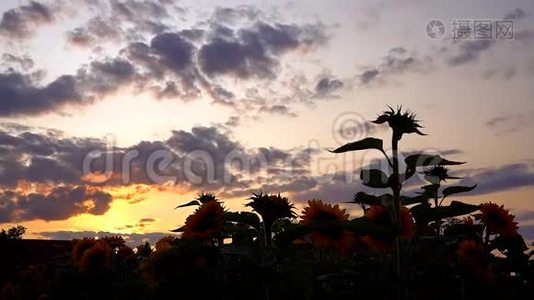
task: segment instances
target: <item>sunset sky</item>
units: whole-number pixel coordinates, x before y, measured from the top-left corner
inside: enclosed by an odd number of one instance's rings
[[[173,209],[201,192],[215,192],[229,210],[242,210],[246,198],[254,191],[283,193],[301,208],[304,202],[316,197],[331,202],[347,202],[360,190],[372,192],[358,182],[359,169],[378,164],[379,155],[372,151],[339,156],[325,151],[367,136],[389,139],[387,128],[367,123],[391,104],[415,111],[428,136],[405,136],[400,143],[404,153],[419,150],[468,163],[450,170],[463,179],[448,184],[479,184],[473,192],[457,198],[472,203],[491,201],[506,205],[517,217],[527,240],[534,240],[534,118],[534,1],[375,1],[192,1],[88,0],[24,1],[1,0],[0,14],[0,229],[19,223],[28,227],[28,238],[69,238],[101,234],[126,234],[132,243],[164,235],[181,224],[194,208]],[[483,20],[492,22],[513,21],[513,38],[455,39],[453,20]],[[441,38],[431,38],[426,31],[428,22],[435,19],[443,21],[446,30]],[[84,172],[83,162],[99,151],[109,154],[95,158],[89,172]],[[245,171],[229,162],[232,155],[251,163]],[[409,183],[405,191],[413,193],[423,182],[419,176]],[[362,212],[357,205],[343,204],[355,217]],[[209,156],[213,169],[198,161]],[[99,172],[108,162],[111,173]]]

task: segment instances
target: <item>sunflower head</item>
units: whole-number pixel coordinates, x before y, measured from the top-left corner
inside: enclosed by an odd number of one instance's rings
[[[136,248],[136,251],[137,255],[144,257],[149,257],[152,252],[152,248],[151,248],[149,243],[147,242],[145,242],[145,244],[138,245]]]
[[[365,211],[365,216],[375,224],[384,227],[393,227],[393,220],[387,208],[381,205],[373,205]],[[402,227],[400,234],[401,238],[405,239],[409,239],[413,236],[414,230],[414,224],[412,216],[408,208],[402,206],[400,215]],[[390,236],[386,237],[378,237],[367,236],[364,239],[371,248],[377,251],[384,251],[391,250],[394,242],[394,237]]]
[[[457,254],[461,261],[473,267],[482,267],[485,263],[485,257],[486,255],[484,249],[481,244],[471,239],[465,239],[458,245]]]
[[[127,246],[122,246],[124,247],[120,247],[117,251],[117,256],[119,259],[119,260],[123,261],[134,254],[134,253],[133,249]]]
[[[378,124],[382,124],[387,122],[390,127],[393,131],[393,135],[397,140],[401,139],[403,134],[408,134],[415,133],[421,135],[426,135],[418,129],[423,127],[419,124],[419,120],[416,119],[416,114],[407,110],[402,112],[402,107],[398,107],[396,111],[393,108],[389,107],[390,111],[384,111],[382,115],[378,116],[376,120],[372,121],[373,123]]]
[[[352,245],[353,239],[352,233],[340,226],[340,223],[348,220],[349,215],[347,214],[345,209],[340,209],[338,205],[327,204],[320,200],[312,199],[314,200],[308,201],[308,206],[304,208],[301,218],[302,218],[301,223],[315,226],[313,230],[308,236],[313,244],[319,247],[334,247],[342,250],[346,250]]]
[[[81,258],[79,266],[82,271],[100,271],[111,265],[112,248],[106,243],[102,241],[97,241],[93,246],[85,251],[84,252]]]
[[[156,251],[157,252],[161,252],[167,250],[171,248],[173,243],[175,239],[175,237],[171,236],[166,236],[157,241],[155,245]]]
[[[446,179],[461,179],[458,177],[453,177],[449,175],[448,174],[448,169],[445,167],[439,165],[437,166],[430,167],[428,170],[421,172],[425,175],[425,179],[429,182],[433,184],[438,184],[443,181],[446,181]]]
[[[224,213],[224,210],[220,203],[216,201],[209,201],[202,204],[194,213],[187,217],[184,228],[183,237],[187,239],[204,240],[208,240],[216,236],[221,232],[223,225],[223,221],[222,217]]]
[[[79,264],[83,255],[85,251],[91,248],[95,245],[97,241],[93,238],[84,238],[82,239],[75,239],[71,242],[73,242],[73,257],[75,262]]]
[[[207,193],[201,192],[203,193],[197,194],[197,198],[195,200],[199,201],[200,203],[204,203],[212,201],[218,201],[218,199],[215,195],[214,193],[206,192]]]
[[[107,237],[100,238],[102,239],[100,240],[104,242],[113,249],[119,248],[125,246],[125,241],[123,237],[121,236],[109,236]]]
[[[288,198],[283,197],[279,194],[264,194],[261,192],[257,193],[253,193],[253,196],[249,198],[250,202],[244,205],[251,207],[254,211],[260,215],[265,223],[270,223],[272,224],[275,220],[283,218],[291,218],[295,217],[295,213],[293,211],[294,205],[289,202]]]
[[[518,227],[516,222],[513,221],[515,216],[509,213],[509,210],[504,209],[503,205],[500,206],[494,203],[488,202],[480,205],[481,214],[476,215],[486,226],[490,232],[505,236],[509,236],[517,234]]]

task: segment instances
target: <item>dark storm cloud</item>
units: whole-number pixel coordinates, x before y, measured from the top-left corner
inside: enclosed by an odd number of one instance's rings
[[[336,97],[335,93],[342,89],[344,85],[343,82],[337,79],[325,78],[321,78],[318,82],[315,87],[315,93],[314,97],[317,98],[321,98]]]
[[[66,186],[55,188],[47,194],[35,193],[23,194],[17,191],[3,190],[0,194],[0,222],[14,222],[34,220],[37,219],[49,221],[54,220],[64,220],[77,215],[85,213],[97,215],[103,214],[109,209],[109,205],[112,199],[110,194],[97,190],[93,191],[84,186],[80,186],[70,187]]]
[[[22,5],[16,8],[4,12],[0,21],[0,34],[8,37],[21,39],[30,37],[39,26],[46,23],[51,23],[54,19],[54,15],[50,8],[46,5],[36,1],[31,1],[26,5]]]
[[[367,68],[366,70],[357,76],[357,78],[360,84],[365,86],[370,85],[378,81],[385,82],[388,77],[396,74],[400,74],[408,72],[424,72],[432,65],[432,60],[429,56],[420,57],[415,53],[409,53],[404,47],[396,47],[390,49],[387,55],[382,58],[382,61],[379,65]]]

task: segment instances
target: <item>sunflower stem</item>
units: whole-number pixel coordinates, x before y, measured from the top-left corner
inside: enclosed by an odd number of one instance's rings
[[[395,240],[395,251],[396,269],[397,285],[398,289],[397,293],[397,297],[399,300],[403,298],[403,283],[401,250],[401,246],[400,235],[402,229],[402,225],[400,216],[401,206],[400,194],[401,188],[401,184],[399,180],[399,172],[398,149],[398,142],[400,139],[398,134],[393,129],[392,140],[392,154],[393,174],[391,182],[391,187],[393,192],[394,204],[394,222],[396,231]]]
[[[269,220],[264,220],[264,227],[265,243],[267,248],[269,248],[272,244],[272,226],[273,222]]]

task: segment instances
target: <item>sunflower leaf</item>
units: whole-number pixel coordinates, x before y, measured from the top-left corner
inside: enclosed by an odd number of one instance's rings
[[[445,165],[460,165],[466,162],[460,162],[452,161],[445,159],[438,155],[430,155],[421,153],[417,154],[411,155],[405,158],[405,162],[408,170],[412,170],[418,167],[424,166]]]
[[[362,170],[360,174],[360,177],[364,185],[375,188],[387,188],[390,186],[389,183],[389,179],[387,175],[383,172],[381,170],[375,169],[372,169],[368,170]]]
[[[342,224],[343,227],[352,232],[362,236],[364,235],[383,236],[389,236],[393,235],[393,230],[391,227],[381,226],[374,224],[369,218],[365,217],[359,217],[361,218],[356,218],[343,223]]]
[[[364,192],[359,192],[354,195],[353,201],[350,203],[356,203],[368,205],[385,205],[389,202],[392,202],[393,196],[390,194],[383,194],[379,196],[370,195]]]
[[[174,209],[185,207],[192,206],[200,206],[201,204],[200,202],[196,200],[193,200],[189,202],[178,206]]]
[[[169,230],[172,232],[184,232],[185,228],[185,226],[182,226],[178,228],[173,230]]]
[[[430,204],[426,203],[420,204],[411,208],[410,210],[417,222],[428,222],[436,220],[454,217],[469,214],[479,209],[479,205],[473,205],[464,203],[457,201],[452,201],[449,206],[431,207],[430,208]]]
[[[225,212],[223,216],[223,220],[227,222],[234,222],[247,225],[257,230],[261,230],[261,223],[259,218],[257,214],[249,212]]]
[[[451,186],[446,188],[442,191],[443,197],[444,198],[450,195],[455,194],[461,193],[468,192],[476,188],[477,185],[476,184],[472,186]]]
[[[413,197],[401,196],[401,200],[403,205],[408,205],[427,202],[429,198],[428,195],[422,194],[418,195]]]
[[[329,152],[336,153],[342,153],[352,151],[354,151],[372,149],[376,149],[382,151],[383,151],[383,141],[380,139],[369,137],[358,141],[346,144],[334,150],[328,150]]]

